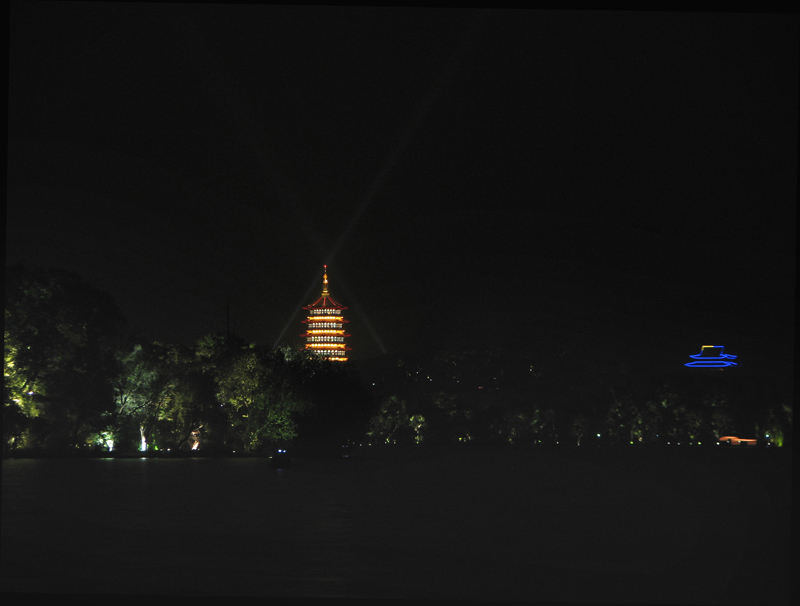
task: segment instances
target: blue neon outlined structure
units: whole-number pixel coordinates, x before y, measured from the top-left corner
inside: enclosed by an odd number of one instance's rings
[[[738,356],[724,353],[724,346],[712,345],[704,345],[701,349],[701,353],[689,356],[695,360],[684,365],[690,367],[721,368],[721,367],[736,366],[737,363],[730,361]]]

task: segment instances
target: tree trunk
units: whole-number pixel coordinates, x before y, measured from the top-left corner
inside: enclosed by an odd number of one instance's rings
[[[145,428],[144,424],[139,424],[140,432],[140,451],[144,453],[147,449],[147,442]]]

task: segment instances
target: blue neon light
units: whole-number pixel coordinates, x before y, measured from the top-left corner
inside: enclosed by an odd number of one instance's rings
[[[724,346],[702,346],[700,354],[689,355],[696,360],[685,364],[685,366],[692,367],[696,367],[717,368],[737,365],[737,363],[730,361],[738,356],[724,353]]]

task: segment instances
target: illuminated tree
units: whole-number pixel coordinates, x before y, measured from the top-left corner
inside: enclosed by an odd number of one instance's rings
[[[172,450],[204,447],[205,451],[225,448],[227,423],[216,398],[216,379],[219,373],[243,346],[241,342],[225,336],[208,336],[200,339],[194,345],[149,343],[144,341],[136,344],[129,350],[120,355],[122,372],[116,384],[117,410],[115,421],[115,439],[117,447],[126,450]]]
[[[86,446],[97,432],[104,429],[113,413],[114,397],[112,383],[118,372],[115,356],[124,320],[109,296],[72,273],[55,270],[28,269],[20,265],[6,269],[5,327],[4,332],[4,406],[13,408],[3,415],[13,421],[6,438],[16,447],[43,447],[60,450]]]
[[[4,451],[24,446],[24,436],[29,433],[34,419],[40,414],[40,409],[36,402],[37,398],[34,381],[35,375],[19,361],[19,343],[14,340],[7,329],[4,332],[3,434],[4,440]],[[8,308],[6,309],[6,328],[9,320]]]
[[[155,431],[161,436],[160,441],[176,449],[190,448],[208,451],[223,451],[232,449],[229,443],[229,425],[226,414],[217,397],[218,386],[217,381],[230,363],[245,346],[241,340],[227,335],[208,335],[198,340],[193,346],[175,346],[170,348],[169,368],[173,383],[173,395]]]
[[[414,444],[420,444],[425,440],[428,424],[423,414],[412,414],[408,422],[409,426],[413,432]]]
[[[519,404],[497,408],[496,414],[490,416],[495,436],[503,443],[519,445],[532,445],[555,442],[554,412],[551,408],[537,406],[530,403],[526,405]]]
[[[367,434],[375,444],[396,444],[399,438],[402,444],[410,435],[411,417],[408,413],[405,400],[395,396],[391,396],[382,402],[377,413],[370,419],[368,427]]]
[[[757,438],[778,447],[787,446],[791,443],[792,423],[792,408],[789,404],[783,403],[769,407],[762,421],[758,424],[757,431]]]
[[[144,342],[135,344],[130,351],[120,355],[121,372],[115,384],[116,408],[116,436],[117,448],[128,442],[125,430],[130,424],[138,428],[138,439],[137,450],[146,451],[153,441],[153,431],[157,423],[162,419],[166,409],[175,394],[175,381],[168,364],[169,351],[166,346]]]
[[[641,419],[635,399],[631,393],[626,390],[616,390],[612,388],[602,425],[602,435],[605,443],[609,443],[613,445],[623,444],[631,442],[634,435],[638,438],[641,423]]]
[[[218,389],[217,396],[226,413],[232,429],[246,452],[257,452],[270,445],[287,443],[297,437],[297,426],[294,416],[305,412],[308,406],[305,400],[294,391],[286,376],[276,370],[276,358],[268,352],[251,347],[239,352],[219,374],[217,378]]]

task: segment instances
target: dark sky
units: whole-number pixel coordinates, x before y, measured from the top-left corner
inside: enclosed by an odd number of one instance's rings
[[[294,342],[302,330],[300,308],[319,294],[323,262],[328,264],[332,295],[349,308],[354,358],[435,345],[493,344],[542,349],[577,348],[597,357],[620,351],[683,363],[704,344],[720,344],[743,359],[767,358],[793,351],[797,168],[798,19],[796,15],[518,10],[288,7],[214,4],[11,2],[10,13],[7,262],[67,268],[111,292],[132,326],[154,339],[187,341],[224,328],[227,304],[236,333],[263,346]]]

